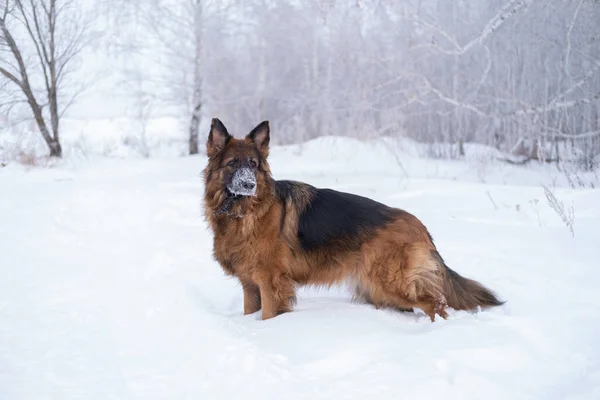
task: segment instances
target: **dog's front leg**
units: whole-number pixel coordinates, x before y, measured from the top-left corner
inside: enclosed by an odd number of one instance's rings
[[[243,290],[244,298],[244,315],[253,314],[261,309],[261,299],[259,287],[258,285],[250,280],[241,280]]]
[[[295,298],[295,291],[292,281],[279,270],[271,271],[264,269],[255,271],[253,278],[258,285],[260,293],[260,297],[262,304],[262,319],[264,320],[272,318],[282,313],[291,311],[292,307],[292,303]]]

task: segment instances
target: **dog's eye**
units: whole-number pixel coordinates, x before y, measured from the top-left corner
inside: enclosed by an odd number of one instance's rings
[[[227,166],[234,166],[237,161],[236,159],[234,159],[230,160],[227,164]]]
[[[257,165],[257,163],[253,160],[249,160],[249,166],[253,168],[255,168]]]

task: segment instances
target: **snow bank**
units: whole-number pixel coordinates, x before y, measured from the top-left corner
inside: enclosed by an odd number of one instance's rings
[[[598,172],[584,172],[567,164],[559,168],[554,164],[532,162],[523,166],[511,165],[499,160],[504,156],[495,149],[477,144],[464,144],[465,156],[454,160],[430,157],[431,146],[402,137],[394,138],[387,137],[365,140],[336,136],[325,136],[295,145],[277,146],[277,130],[272,130],[273,159],[284,161],[279,170],[286,171],[288,157],[295,157],[303,166],[303,171],[320,170],[324,163],[328,164],[326,171],[332,170],[354,174],[377,172],[397,176],[399,180],[431,178],[503,184],[547,185],[562,187],[596,187],[600,182]],[[188,147],[186,128],[178,119],[165,117],[144,122],[126,118],[87,120],[64,119],[62,123],[62,140],[65,158],[62,163],[79,165],[87,160],[102,158],[116,159],[159,157],[173,158],[186,155]],[[21,124],[0,130],[0,161],[5,162],[14,160],[36,158],[44,165],[47,149],[35,127],[30,124]],[[453,146],[438,144],[439,152],[451,155]],[[204,121],[200,130],[202,136],[208,133],[208,121]],[[233,132],[238,138],[246,133]],[[201,138],[201,152],[203,148],[204,138]]]

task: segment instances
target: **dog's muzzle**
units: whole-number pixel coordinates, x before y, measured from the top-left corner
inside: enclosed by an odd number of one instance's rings
[[[254,196],[256,193],[256,177],[254,173],[250,168],[244,167],[236,170],[232,177],[230,182],[227,186],[228,191],[233,195],[250,196]]]

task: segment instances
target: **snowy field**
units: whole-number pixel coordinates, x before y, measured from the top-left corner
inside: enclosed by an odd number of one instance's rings
[[[494,289],[507,303],[502,307],[475,313],[450,311],[450,318],[432,323],[423,313],[403,314],[351,303],[346,289],[301,290],[295,311],[267,321],[258,320],[260,315],[242,316],[242,290],[234,280],[226,278],[211,256],[212,237],[204,221],[201,209],[203,156],[180,158],[176,156],[72,159],[50,168],[29,168],[13,163],[0,169],[0,379],[0,399],[362,399],[600,399],[600,189],[570,189],[559,174],[556,180],[537,166],[520,167],[464,161],[435,161],[416,157],[410,149],[391,152],[388,146],[325,137],[299,146],[273,147],[271,165],[276,179],[300,179],[320,187],[328,187],[364,195],[414,213],[426,223],[449,267]],[[548,203],[541,184],[555,181],[554,195],[574,210],[574,237]]]

